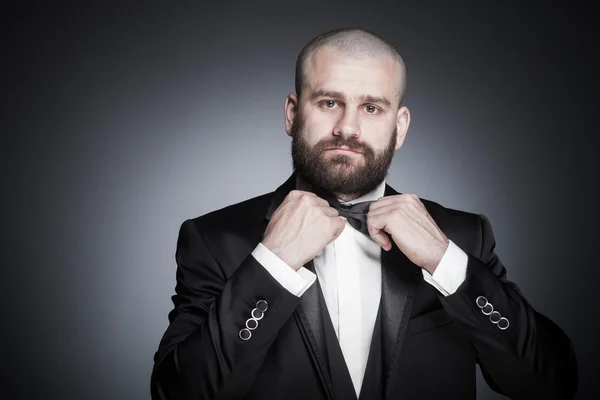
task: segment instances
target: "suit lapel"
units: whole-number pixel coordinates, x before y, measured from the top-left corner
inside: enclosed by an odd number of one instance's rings
[[[382,325],[382,342],[384,358],[383,363],[383,376],[387,378],[384,383],[386,398],[392,397],[393,391],[394,376],[396,361],[400,354],[406,330],[411,313],[416,284],[421,273],[420,268],[414,264],[401,252],[393,242],[392,250],[388,251],[381,250],[382,278],[382,295],[381,299]],[[400,194],[386,184],[385,196]]]
[[[320,294],[321,288],[318,279],[301,297],[300,305],[293,314],[304,339],[307,348],[309,348],[312,359],[318,372],[319,377],[326,391],[328,399],[332,399],[331,386],[331,372],[329,368],[328,356],[323,319],[323,303],[320,299]],[[314,264],[312,260],[304,266],[315,274]]]
[[[381,313],[382,320],[382,342],[384,358],[383,365],[386,398],[392,397],[397,388],[393,388],[396,360],[401,352],[403,342],[411,312],[416,285],[421,272],[419,267],[414,264],[393,244],[392,249],[388,252],[381,250],[382,275]],[[302,296],[300,305],[294,313],[294,317],[302,334],[329,399],[331,399],[331,383],[327,360],[324,325],[321,316],[323,304],[319,301],[319,291],[318,279]],[[296,188],[296,175],[294,172],[275,192],[265,218],[266,224],[287,195]],[[386,184],[385,196],[401,194]],[[314,265],[311,261],[304,266],[315,273]]]
[[[281,204],[290,191],[294,190],[296,186],[296,175],[294,172],[283,184],[276,189],[274,193],[270,204],[265,217],[265,223],[268,223],[274,212]]]
[[[327,394],[327,399],[332,399],[330,372],[328,368],[328,358],[325,340],[325,332],[322,317],[322,306],[319,292],[321,289],[318,280],[301,296],[300,306],[296,310],[293,315],[302,335],[304,342],[308,349],[318,374]],[[274,212],[281,204],[290,191],[296,189],[296,175],[294,172],[275,192],[265,218],[265,222],[267,225]],[[315,274],[314,264],[312,260],[303,266]]]

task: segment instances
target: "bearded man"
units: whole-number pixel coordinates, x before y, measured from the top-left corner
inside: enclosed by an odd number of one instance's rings
[[[532,308],[518,287],[506,278],[506,269],[494,251],[495,241],[490,222],[484,215],[451,209],[412,194],[399,193],[385,183],[393,155],[404,143],[410,121],[410,112],[402,102],[406,85],[406,64],[393,46],[376,34],[360,28],[344,28],[319,35],[303,48],[296,63],[296,93],[289,94],[285,102],[285,128],[292,141],[293,175],[275,191],[183,222],[176,247],[177,283],[169,325],[156,353],[151,385],[152,399],[475,399],[477,363],[491,389],[515,399],[572,399],[577,388],[577,366],[571,341],[555,323]]]

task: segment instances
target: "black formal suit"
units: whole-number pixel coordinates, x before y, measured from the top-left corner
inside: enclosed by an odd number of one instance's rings
[[[347,399],[356,398],[317,280],[301,297],[294,296],[279,284],[251,254],[261,240],[271,215],[294,187],[297,178],[293,175],[275,191],[182,223],[177,245],[177,284],[173,310],[169,315],[170,323],[155,355],[151,383],[152,399]],[[421,200],[444,234],[468,254],[466,279],[454,294],[445,297],[423,279],[422,272],[395,245],[389,253],[382,250],[382,295],[360,399],[474,399],[476,394],[476,362],[480,366],[487,383],[495,390],[515,399],[573,399],[577,384],[577,367],[571,341],[559,327],[531,307],[516,285],[506,280],[506,270],[494,251],[495,242],[490,223],[484,216],[446,208],[434,202]],[[240,333],[260,300],[269,305],[249,340],[242,340]],[[481,311],[486,302],[510,323],[504,331]],[[385,196],[399,194],[386,184]],[[314,271],[312,261],[305,266]]]

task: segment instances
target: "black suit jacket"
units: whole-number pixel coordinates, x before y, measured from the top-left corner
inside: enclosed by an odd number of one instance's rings
[[[332,389],[326,354],[325,337],[318,281],[300,298],[289,293],[250,254],[261,240],[271,215],[296,184],[293,175],[275,191],[182,223],[177,244],[176,294],[172,297],[174,308],[169,315],[170,323],[155,355],[151,383],[152,398],[156,400],[191,399],[332,399]],[[384,399],[474,399],[476,395],[476,364],[480,365],[484,377],[492,389],[514,399],[569,399],[574,397],[577,385],[577,367],[572,343],[562,330],[549,319],[534,310],[514,283],[507,281],[505,268],[494,251],[495,243],[490,223],[485,216],[446,208],[434,202],[420,199],[445,235],[468,254],[467,278],[454,294],[445,297],[423,279],[421,271],[395,245],[390,252],[382,251],[381,339]],[[269,306],[249,340],[242,340],[239,334],[259,300],[265,300]],[[476,303],[481,295],[511,324],[502,331]],[[385,196],[399,194],[386,184]]]

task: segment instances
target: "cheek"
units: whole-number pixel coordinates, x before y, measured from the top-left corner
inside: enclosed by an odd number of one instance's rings
[[[333,128],[333,123],[325,120],[319,120],[313,119],[311,120],[307,120],[304,125],[302,134],[303,134],[306,141],[312,146],[324,139],[332,136]]]
[[[392,140],[395,144],[396,132],[396,124],[390,124],[386,122],[368,127],[363,133],[363,140],[365,140],[369,146],[377,152],[381,152],[388,147]],[[372,135],[364,134],[370,132],[368,131],[372,132]]]

